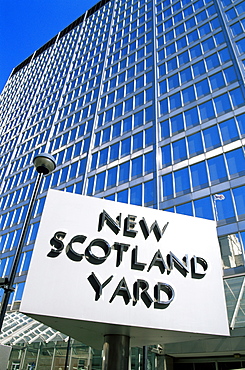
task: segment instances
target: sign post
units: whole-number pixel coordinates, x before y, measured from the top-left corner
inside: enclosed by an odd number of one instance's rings
[[[222,268],[215,222],[208,220],[141,207],[52,190],[48,194],[36,242],[21,306],[22,312],[92,347],[101,348],[104,342],[104,370],[116,369],[125,370],[129,355],[129,340],[131,346],[143,346],[176,342],[216,335],[229,335],[222,276]]]

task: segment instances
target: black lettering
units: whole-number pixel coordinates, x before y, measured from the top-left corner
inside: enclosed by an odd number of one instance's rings
[[[173,270],[174,265],[180,273],[185,277],[187,276],[187,273],[189,273],[189,266],[188,255],[184,255],[186,256],[183,258],[183,262],[181,262],[171,251],[167,256],[167,260],[169,267],[170,271],[169,270],[169,274],[172,269]]]
[[[75,252],[73,248],[72,249],[72,244],[75,243],[79,243],[83,244],[86,239],[86,236],[82,235],[75,235],[77,236],[73,237],[69,243],[66,248],[66,253],[69,259],[70,259],[77,262],[82,260],[84,255],[85,254],[82,254]]]
[[[116,265],[117,267],[121,264],[122,260],[123,252],[126,252],[128,249],[130,245],[128,244],[118,243],[114,243],[114,249],[117,250],[117,258]]]
[[[202,279],[206,274],[205,270],[206,271],[208,267],[208,263],[201,257],[192,256],[194,257],[191,260],[192,278],[198,279]],[[198,266],[199,263],[200,267],[201,265],[204,272],[205,273],[197,272]]]
[[[111,303],[115,298],[118,294],[118,296],[122,296],[126,305],[128,304],[131,298],[131,296],[126,282],[124,276],[119,283],[109,302]]]
[[[134,230],[136,224],[135,219],[136,221],[137,216],[131,215],[127,215],[129,216],[125,218],[124,225],[124,235],[130,237],[135,237],[138,231]]]
[[[140,222],[139,223],[142,230],[143,234],[145,238],[146,239],[147,239],[152,231],[153,231],[158,242],[160,240],[166,229],[169,223],[167,222],[164,226],[162,230],[160,228],[156,220],[151,226],[149,230],[149,228],[144,217],[140,220]]]
[[[153,258],[147,271],[149,272],[152,267],[154,266],[158,266],[162,274],[164,273],[165,269],[168,270],[168,269],[167,265],[166,265],[161,253],[159,249],[155,254]]]
[[[116,219],[116,221],[112,219],[108,213],[104,210],[103,211],[100,215],[99,220],[99,224],[98,229],[100,232],[103,226],[106,221],[107,224],[115,234],[118,234],[121,228],[121,213]]]
[[[146,265],[145,263],[138,262],[137,259],[138,250],[138,246],[136,246],[132,251],[131,268],[131,269],[143,271]]]
[[[91,263],[96,265],[101,264],[105,261],[110,254],[111,250],[111,248],[108,242],[102,239],[94,239],[85,250],[85,256],[87,260]],[[92,247],[95,246],[97,246],[101,248],[104,252],[104,256],[100,257],[96,256],[92,251]]]
[[[154,308],[159,309],[166,309],[173,300],[175,295],[173,289],[169,284],[158,282],[158,283],[154,288],[154,296],[155,300],[154,304]],[[164,292],[167,296],[168,299],[164,301],[161,300],[161,292]]]
[[[102,289],[112,280],[113,276],[112,274],[105,282],[101,284],[98,279],[92,271],[92,273],[88,278],[88,280],[95,291],[95,300],[97,301],[100,297],[102,294]]]
[[[144,280],[138,279],[134,284],[133,288],[134,294],[134,298],[133,305],[136,305],[139,299],[139,289],[142,289],[142,291],[140,295],[145,305],[149,308],[153,301],[148,292],[149,286],[148,282]]]
[[[53,237],[50,241],[50,245],[54,247],[56,249],[51,249],[51,250],[47,255],[47,256],[52,258],[57,257],[61,253],[64,248],[64,245],[62,241],[65,238],[66,234],[65,232],[59,231],[55,233]]]

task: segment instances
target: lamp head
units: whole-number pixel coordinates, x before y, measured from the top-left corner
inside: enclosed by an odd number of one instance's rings
[[[43,173],[41,174],[46,175],[52,172],[56,167],[56,165],[54,157],[51,155],[46,153],[43,153],[36,155],[33,160],[33,163],[38,173]]]

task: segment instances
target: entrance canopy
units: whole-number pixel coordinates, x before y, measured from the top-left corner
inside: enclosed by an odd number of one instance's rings
[[[47,343],[51,341],[68,341],[69,337],[27,316],[17,311],[7,312],[5,318],[2,331],[0,335],[0,344],[7,345],[26,344],[30,344],[34,342],[43,342]]]

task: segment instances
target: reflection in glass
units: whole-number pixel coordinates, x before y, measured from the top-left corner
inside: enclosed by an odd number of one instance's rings
[[[225,269],[232,268],[243,265],[244,264],[243,253],[242,247],[237,234],[228,234],[228,235],[220,237],[219,236],[219,241],[223,263],[223,268]]]

